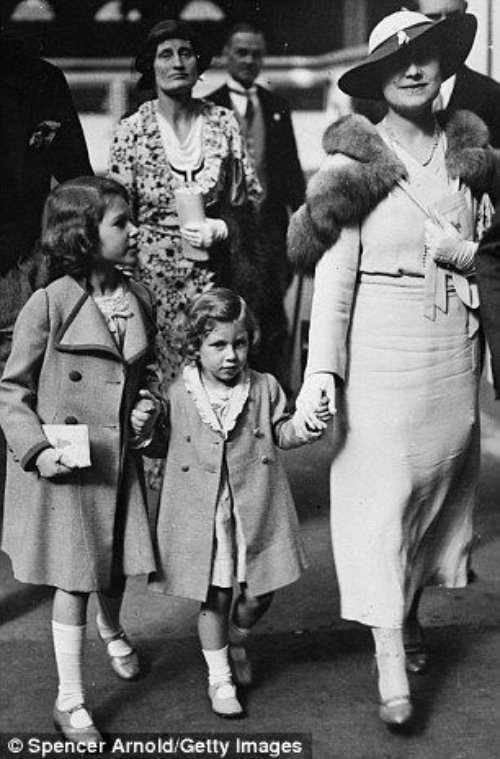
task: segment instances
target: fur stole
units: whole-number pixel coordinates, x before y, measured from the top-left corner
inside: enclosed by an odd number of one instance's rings
[[[349,115],[329,126],[323,138],[323,147],[328,155],[339,154],[344,157],[336,166],[319,170],[309,182],[305,202],[291,218],[288,233],[288,253],[291,263],[302,273],[311,274],[325,250],[332,246],[338,239],[342,226],[362,221],[391,191],[399,179],[406,177],[406,169],[396,154],[390,150],[374,126],[362,115]],[[494,176],[493,153],[488,146],[488,129],[480,118],[468,111],[458,111],[443,124],[447,137],[446,163],[451,177],[460,177],[476,196],[490,190]]]

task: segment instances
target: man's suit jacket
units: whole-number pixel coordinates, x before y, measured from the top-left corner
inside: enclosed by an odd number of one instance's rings
[[[293,130],[289,106],[283,98],[258,85],[257,94],[262,108],[266,132],[266,151],[265,156],[268,181],[267,204],[276,223],[285,235],[288,224],[288,210],[295,211],[303,201],[305,190],[305,181],[298,157],[296,141]],[[224,85],[206,98],[219,105],[232,109],[232,103],[228,86]]]
[[[235,288],[249,303],[263,328],[259,353],[254,359],[253,367],[260,371],[273,373],[284,385],[288,385],[288,368],[289,358],[287,353],[288,323],[283,304],[283,299],[292,278],[292,269],[287,257],[286,236],[290,213],[297,209],[303,201],[305,192],[305,182],[298,156],[289,107],[285,99],[258,85],[257,94],[262,110],[265,127],[265,160],[267,179],[267,191],[265,201],[260,205],[257,215],[257,225],[253,225],[250,219],[246,226],[250,229],[255,229],[255,242],[250,253],[250,259],[258,278],[259,288]],[[233,109],[228,86],[225,85],[207,97],[218,105]]]
[[[491,364],[496,398],[500,400],[500,204],[499,202],[491,225],[484,234],[480,242],[476,260],[476,276],[479,290],[481,319],[486,338],[491,354]]]
[[[452,95],[446,110],[448,112],[465,109],[473,112],[485,122],[490,132],[490,144],[496,148],[500,148],[500,84],[491,78],[462,65],[457,73]]]
[[[19,209],[22,214],[22,229],[10,237],[8,230],[2,230],[0,237],[0,327],[11,323],[26,298],[25,281],[14,292],[9,280],[5,293],[5,278],[9,271],[18,271],[17,262],[30,257],[34,244],[39,237],[42,212],[53,179],[61,182],[74,177],[93,174],[83,133],[65,78],[58,68],[39,58],[10,56],[0,51],[0,129],[2,154],[8,157],[12,175],[13,189],[19,201]],[[53,140],[36,138],[44,132],[43,122],[55,123]]]

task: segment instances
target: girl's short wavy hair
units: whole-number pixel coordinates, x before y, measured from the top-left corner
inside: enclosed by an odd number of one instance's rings
[[[136,56],[133,68],[142,75],[137,84],[138,89],[154,90],[156,85],[153,65],[159,45],[169,39],[178,39],[190,42],[197,58],[198,74],[203,73],[210,65],[213,55],[206,42],[201,39],[192,25],[187,21],[172,19],[166,19],[153,27],[148,34],[142,47]]]
[[[106,211],[117,196],[129,203],[129,196],[125,187],[114,179],[94,176],[84,176],[67,181],[55,187],[48,196],[43,212],[40,248],[46,259],[48,276],[51,281],[68,274],[78,280],[85,280],[89,278],[100,245],[99,226]]]
[[[260,330],[256,319],[243,298],[230,289],[219,287],[210,290],[200,295],[192,301],[186,313],[187,317],[184,340],[184,353],[187,360],[193,363],[197,361],[198,352],[204,339],[212,332],[218,322],[242,322],[247,332],[251,351],[256,349],[260,340]]]

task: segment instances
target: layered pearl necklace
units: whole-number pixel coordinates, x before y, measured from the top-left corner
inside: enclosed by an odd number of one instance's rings
[[[424,160],[417,158],[401,142],[396,136],[392,130],[388,125],[386,120],[384,120],[384,127],[389,138],[392,144],[396,145],[406,152],[415,157],[422,166],[425,167],[429,165],[433,159],[439,144],[441,135],[441,131],[437,122],[434,122],[434,135],[432,144],[428,155]]]

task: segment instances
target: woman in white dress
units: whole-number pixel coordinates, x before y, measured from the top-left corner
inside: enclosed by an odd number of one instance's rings
[[[476,24],[472,15],[433,23],[423,15],[402,10],[383,19],[371,33],[368,59],[343,75],[338,84],[349,95],[386,100],[388,115],[375,128],[363,116],[350,116],[329,127],[323,140],[328,159],[309,184],[306,204],[293,216],[289,233],[290,255],[298,267],[315,274],[306,377],[297,403],[314,429],[314,411],[323,392],[338,411],[334,421],[335,450],[331,472],[332,534],[343,617],[370,626],[375,641],[381,719],[392,727],[406,725],[413,715],[407,671],[422,671],[427,661],[416,610],[423,586],[434,583],[457,588],[466,584],[479,463],[478,390],[480,351],[474,270],[476,217],[491,171],[486,128],[475,115],[465,112],[439,122],[432,109],[442,81],[453,74],[465,59],[474,39]]]

